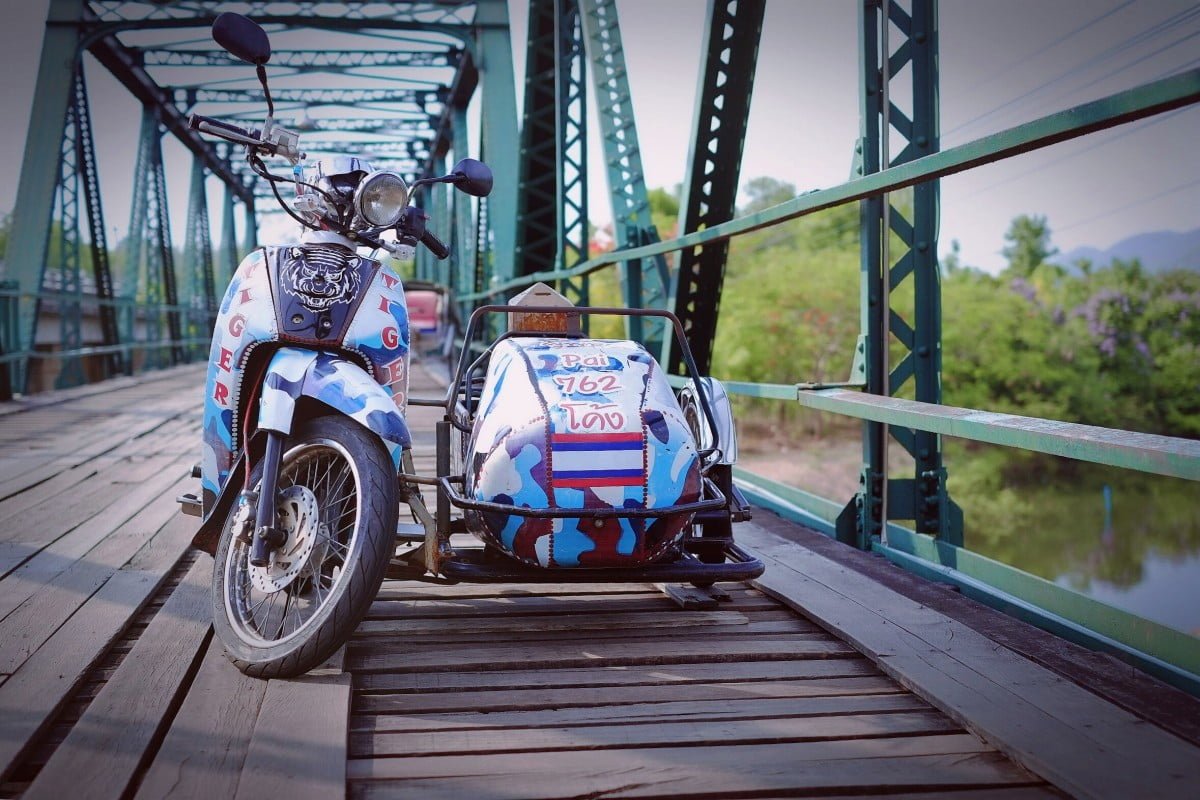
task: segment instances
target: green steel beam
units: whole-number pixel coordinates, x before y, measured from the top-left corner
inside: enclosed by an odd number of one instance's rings
[[[606,253],[568,270],[535,274],[515,280],[502,281],[468,299],[478,299],[521,288],[538,281],[554,281],[566,275],[584,274],[631,259],[650,257],[758,230],[820,211],[942,177],[1196,103],[1200,100],[1200,69],[1193,69],[979,138],[965,144],[829,188],[808,193],[772,207],[699,231],[661,242]]]
[[[94,293],[98,301],[97,314],[100,324],[102,345],[115,346],[121,342],[116,306],[113,302],[115,294],[98,173],[98,160],[95,150],[87,88],[81,63],[75,81],[72,113],[77,130],[77,167],[84,198],[88,222]],[[121,351],[115,351],[102,358],[106,378],[123,372],[123,356]]]
[[[463,51],[459,48],[446,51],[338,50],[273,49],[270,63],[273,69],[286,68],[314,68],[319,69],[456,67]],[[241,63],[223,49],[177,49],[165,47],[130,48],[143,66],[171,66],[190,67],[201,66],[230,67]]]
[[[72,98],[60,140],[60,178],[58,184],[58,223],[59,263],[47,265],[42,289],[54,289],[59,321],[59,349],[66,357],[61,361],[55,383],[56,388],[67,388],[85,383],[82,359],[75,355],[65,355],[77,352],[82,346],[82,234],[80,228],[79,210],[80,166],[77,156],[82,148],[78,140],[80,130],[75,90],[80,76],[77,68],[72,87]]]
[[[516,214],[512,212],[518,207],[518,183],[519,144],[516,120],[516,97],[513,73],[512,52],[506,0],[479,0],[477,4],[474,47],[474,54],[479,72],[481,89],[482,152],[493,171],[495,187],[486,204],[486,208],[502,209],[502,213],[484,215],[491,234],[481,278],[485,287],[510,281],[515,275],[513,258],[516,236]]]
[[[861,201],[861,345],[864,349],[868,393],[895,396],[913,378],[916,400],[937,404],[941,399],[941,316],[937,245],[940,186],[935,179],[915,186],[911,213],[895,206],[887,194]],[[892,1],[875,0],[859,4],[861,137],[856,148],[856,175],[875,173],[884,165],[892,168],[939,150],[938,68],[938,24],[936,0],[912,0],[911,14]],[[884,513],[890,519],[914,517],[917,529],[961,544],[962,512],[948,497],[940,440],[936,434],[895,430],[873,422],[863,423],[863,459],[858,492],[843,515],[838,538],[863,548],[880,532]],[[914,460],[914,478],[889,484],[889,476],[884,474],[887,448],[893,440],[906,449]],[[894,298],[912,292],[914,313],[911,322],[904,319]],[[893,84],[908,83],[901,92],[893,92]],[[902,495],[898,504],[891,503],[892,495]]]
[[[961,438],[1019,448],[1054,455],[1145,472],[1200,481],[1200,441],[941,405],[861,393],[843,389],[797,390],[798,401],[805,407],[887,424]]]
[[[61,138],[56,134],[64,129],[76,67],[77,24],[84,18],[84,4],[75,0],[50,0],[17,193],[13,211],[10,237],[5,257],[7,278],[16,282],[21,296],[17,302],[17,340],[3,342],[4,353],[28,353],[33,349],[39,301],[28,297],[42,289],[61,152]],[[10,372],[13,392],[25,392],[28,376],[28,360],[24,357]]]
[[[568,268],[587,260],[589,253],[588,187],[587,174],[587,69],[580,7],[577,0],[555,0],[556,51],[555,92],[556,98],[555,135],[558,151],[558,168],[556,172],[556,192],[558,200],[556,269]],[[560,281],[559,289],[567,299],[580,306],[589,305],[588,275]]]
[[[201,159],[193,159],[185,238],[184,263],[189,275],[188,290],[186,335],[190,338],[201,338],[211,332],[216,318],[217,302],[211,234],[206,186],[206,173]],[[205,354],[197,351],[196,356],[200,357]]]
[[[536,0],[530,4],[521,141],[520,186],[517,229],[516,271],[523,275],[551,266],[557,270],[575,265],[587,259],[588,241],[586,158],[586,72],[578,3],[574,0]],[[558,289],[576,305],[588,304],[587,275],[560,281]]]
[[[766,0],[709,0],[705,33],[701,52],[705,54],[702,64],[685,175],[679,227],[684,232],[700,231],[731,220],[735,216],[737,190]],[[698,369],[706,375],[710,370],[728,247],[726,238],[681,250],[672,287],[672,302],[676,316],[680,319]],[[664,367],[672,374],[683,374],[686,368],[679,343],[670,338],[670,345],[664,348]]]
[[[216,279],[216,285],[222,289],[230,282],[239,262],[239,257],[236,234],[236,228],[234,194],[228,186],[224,186],[222,206],[222,238],[220,247],[219,272]]]
[[[517,213],[516,274],[528,274],[549,269],[561,269],[564,265],[555,258],[558,252],[558,220],[561,212],[557,178],[561,170],[560,145],[557,139],[559,51],[558,0],[531,0],[529,7],[522,124],[521,131],[519,202]]]
[[[659,234],[652,221],[626,67],[615,0],[579,0],[599,121],[617,248],[622,249],[659,241]],[[630,308],[666,308],[669,278],[665,257],[660,255],[651,258],[630,260],[622,264],[622,286],[625,305]],[[631,316],[626,322],[628,335],[655,353],[661,352],[666,327],[662,320]]]

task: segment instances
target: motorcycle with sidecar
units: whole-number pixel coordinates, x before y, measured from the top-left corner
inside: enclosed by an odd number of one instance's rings
[[[574,307],[547,285],[536,285],[507,304],[480,307],[470,316],[444,398],[409,397],[411,323],[402,279],[374,253],[409,256],[417,245],[444,259],[449,251],[426,227],[424,213],[410,202],[422,187],[441,182],[476,197],[491,192],[492,172],[480,162],[464,158],[446,175],[412,181],[351,156],[308,162],[299,149],[299,135],[275,122],[265,71],[271,47],[264,31],[246,17],[226,12],[214,22],[213,37],[231,54],[258,67],[269,113],[258,131],[193,114],[192,128],[245,147],[248,162],[303,230],[296,243],[257,249],[240,262],[217,313],[206,379],[199,493],[181,496],[183,511],[202,518],[193,544],[213,555],[213,624],[231,660],[245,673],[265,678],[298,675],[322,663],[351,636],[386,577],[431,581],[678,582],[703,586],[761,575],[763,564],[733,543],[733,525],[750,514],[732,479],[736,437],[729,400],[718,380],[699,377],[679,321],[667,311]],[[677,389],[649,351],[634,341],[589,338],[583,320],[600,315],[660,317],[675,335],[691,377]],[[407,410],[415,404],[438,407],[435,474],[421,475],[415,467]],[[272,174],[263,162],[269,156],[291,163],[291,175]],[[452,546],[454,533],[473,533],[483,546]],[[285,183],[296,191],[288,202],[278,188]],[[502,327],[504,332],[479,346],[486,333]],[[399,522],[401,506],[414,522]]]

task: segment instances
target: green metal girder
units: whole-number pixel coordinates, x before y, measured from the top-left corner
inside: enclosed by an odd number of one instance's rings
[[[273,49],[270,63],[273,69],[286,68],[313,68],[325,70],[339,70],[353,68],[419,68],[426,67],[443,68],[456,66],[462,53],[459,48],[445,51],[333,50]],[[178,49],[163,47],[135,48],[143,66],[204,66],[227,67],[240,64],[233,56],[221,49]]]
[[[917,399],[934,404],[941,401],[941,328],[940,283],[936,254],[940,187],[935,179],[915,186],[911,221],[886,195],[861,200],[861,341],[865,344],[866,392],[894,396],[913,377]],[[935,153],[939,146],[938,73],[937,69],[938,33],[936,0],[913,0],[911,14],[889,0],[860,3],[860,139],[856,147],[856,175],[869,174]],[[915,519],[917,528],[961,545],[961,513],[948,497],[939,436],[923,431],[890,430],[872,421],[863,424],[863,462],[858,493],[845,510],[839,537],[862,548],[881,531],[884,508],[889,519]],[[885,473],[886,437],[901,444],[915,460],[915,479],[890,485]],[[915,316],[909,324],[893,306],[893,298],[907,286],[913,291]],[[911,107],[906,113],[892,98],[891,84],[906,74]],[[896,131],[906,141],[893,145],[890,131]],[[886,485],[888,502],[882,502]]]
[[[584,59],[579,7],[576,0],[535,0],[530,4],[521,144],[520,185],[517,230],[516,273],[527,274],[551,267],[558,269],[573,266],[587,259],[588,237],[586,162],[586,106],[585,97],[586,63]],[[559,290],[573,302],[584,306],[588,301],[587,276],[560,281]]]
[[[75,87],[79,79],[77,71],[72,88],[72,98],[60,141],[60,178],[58,186],[58,232],[60,263],[47,266],[42,289],[54,291],[59,319],[59,349],[65,354],[82,348],[82,327],[83,305],[81,257],[82,243],[79,214],[79,170],[78,155],[81,149],[79,142],[78,106],[75,102]],[[57,389],[80,385],[85,382],[82,359],[76,355],[61,359],[55,383]]]
[[[230,282],[240,260],[237,242],[234,194],[226,185],[223,192],[222,209],[222,238],[220,246],[219,272],[216,277],[216,285],[223,288]]]
[[[579,0],[595,96],[612,210],[614,234],[617,248],[622,249],[659,241],[659,234],[652,221],[628,79],[615,0]],[[645,259],[632,259],[622,264],[622,286],[625,305],[630,308],[666,308],[669,279],[665,257],[659,255]],[[646,345],[650,352],[661,352],[666,323],[649,318],[631,317],[626,320],[628,336]]]
[[[507,5],[505,0],[479,0],[477,4],[474,46],[474,55],[480,76],[482,133],[481,150],[494,174],[494,188],[483,208],[504,210],[499,214],[486,213],[482,217],[490,234],[489,246],[476,252],[485,254],[480,277],[483,286],[491,286],[511,280],[515,275],[514,253],[516,236],[516,215],[510,211],[518,207],[518,183],[519,144],[516,120],[516,100]]]
[[[934,404],[838,389],[800,390],[797,397],[802,406],[901,427],[1006,446],[1157,474],[1200,480],[1200,441]]]
[[[82,20],[85,7],[77,0],[50,0],[46,27],[31,110],[8,247],[5,256],[7,277],[17,283],[18,340],[3,343],[4,353],[32,352],[40,300],[33,298],[43,284],[62,145],[59,136],[46,133],[63,131],[76,70],[76,47],[78,35],[74,26]],[[28,378],[28,359],[26,355],[10,372],[14,392],[25,392]]]
[[[706,28],[702,48],[704,55],[697,96],[680,212],[680,231],[695,232],[733,219],[736,211],[736,196],[766,0],[709,0]],[[698,369],[703,374],[710,372],[728,245],[727,240],[718,240],[697,248],[680,250],[671,296],[676,316],[680,319]],[[683,374],[686,369],[680,344],[671,339],[671,344],[664,352],[666,369],[673,374]]]
[[[184,262],[189,275],[187,304],[188,314],[186,332],[188,339],[201,339],[210,334],[215,322],[217,306],[216,288],[207,195],[205,183],[206,175],[202,160],[193,159],[186,224]],[[195,357],[202,357],[205,353],[195,352]]]

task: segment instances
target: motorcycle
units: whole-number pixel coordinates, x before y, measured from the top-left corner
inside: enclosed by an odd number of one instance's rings
[[[449,174],[412,181],[351,156],[308,162],[299,149],[299,135],[276,123],[265,71],[271,52],[267,34],[249,18],[225,12],[214,21],[213,37],[231,55],[255,65],[269,109],[261,130],[249,130],[196,114],[188,122],[193,129],[244,146],[249,164],[304,231],[296,244],[259,248],[242,260],[218,308],[206,380],[200,494],[180,497],[184,512],[203,518],[193,544],[213,556],[213,625],[230,659],[246,674],[261,677],[298,676],[327,660],[354,632],[386,576],[425,581],[609,581],[688,582],[700,587],[761,575],[763,564],[733,543],[732,523],[749,518],[749,508],[731,480],[737,443],[729,401],[718,380],[698,376],[681,325],[671,313],[642,309],[576,308],[551,288],[539,283],[506,305],[484,306],[473,312],[444,398],[409,398],[410,322],[403,283],[396,272],[360,247],[407,257],[420,245],[442,260],[450,252],[426,227],[424,213],[410,202],[422,187],[444,182],[469,195],[488,196],[492,171],[480,161],[462,158]],[[692,378],[677,393],[655,359],[637,342],[587,338],[580,320],[597,315],[660,317],[674,331]],[[436,428],[436,476],[416,473],[406,413],[411,403],[444,409]],[[493,315],[508,315],[508,330],[485,346],[477,346]],[[451,534],[467,532],[484,542],[481,548],[451,547]],[[271,174],[262,158],[279,157],[293,166],[291,176]],[[289,204],[278,189],[291,183],[297,193]],[[415,522],[399,522],[401,502]],[[437,495],[431,511],[423,489]]]

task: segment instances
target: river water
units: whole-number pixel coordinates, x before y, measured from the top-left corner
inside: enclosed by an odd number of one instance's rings
[[[951,496],[965,509],[964,544],[971,550],[1056,582],[1143,617],[1200,637],[1200,484],[1010,450],[950,443],[947,448]]]

